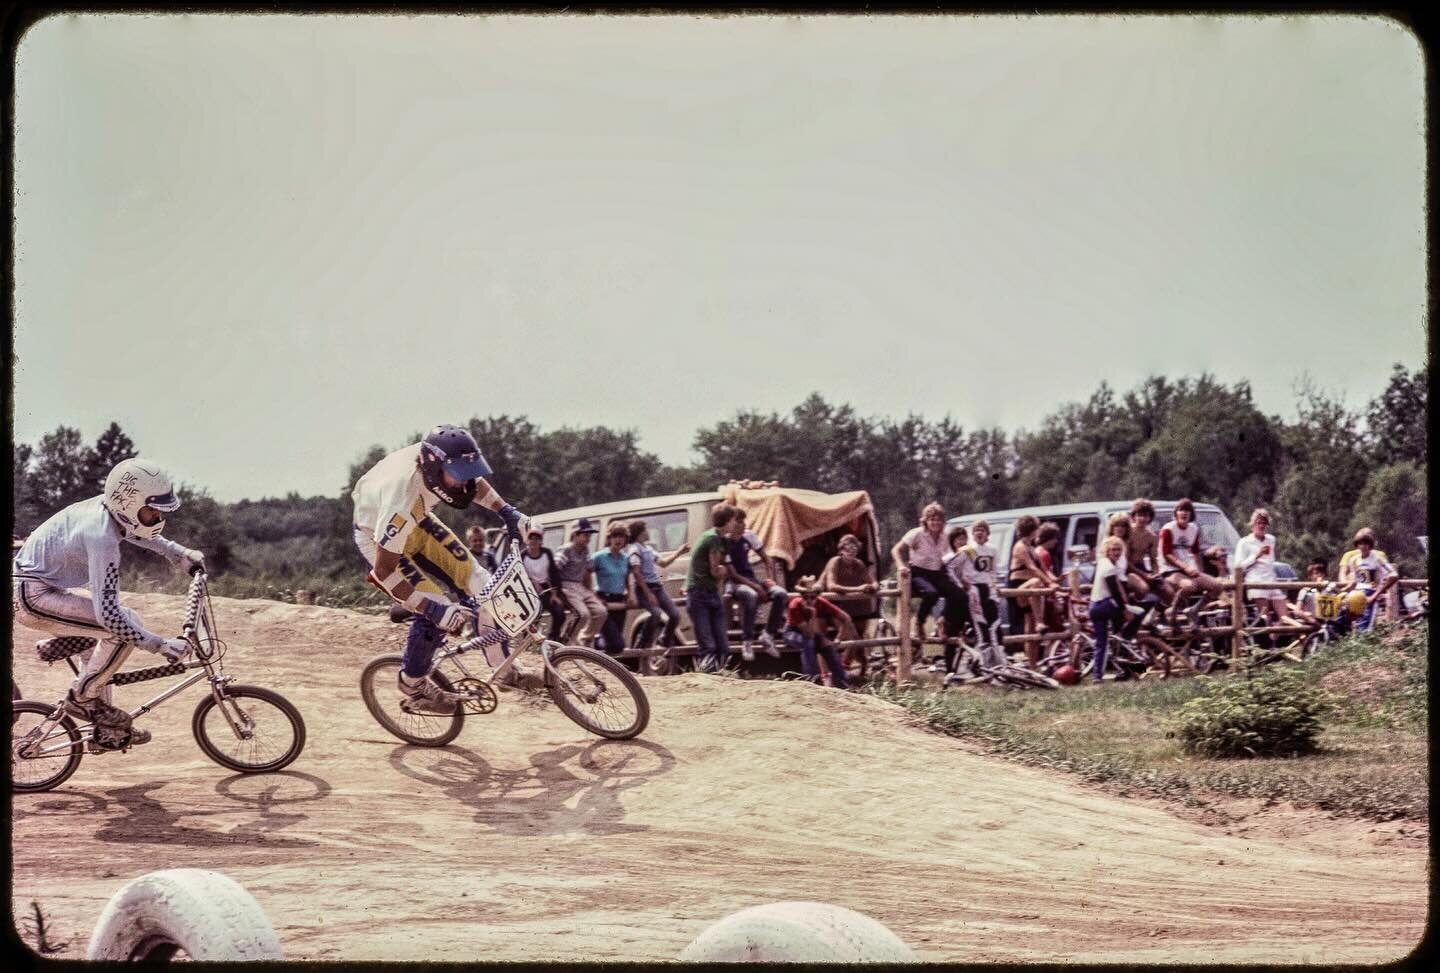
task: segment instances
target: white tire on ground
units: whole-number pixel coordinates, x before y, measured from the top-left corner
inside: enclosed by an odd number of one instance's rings
[[[157,871],[143,875],[122,886],[104,907],[89,944],[86,959],[124,961],[167,957],[177,946],[195,961],[236,961],[279,960],[284,958],[274,927],[255,899],[241,886],[221,873],[200,869],[187,868]]]
[[[813,902],[778,902],[743,909],[711,925],[677,956],[680,962],[738,962],[875,963],[919,963],[911,949],[884,925],[865,915],[843,907]]]

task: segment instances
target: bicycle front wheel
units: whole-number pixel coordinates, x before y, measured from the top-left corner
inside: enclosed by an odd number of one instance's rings
[[[278,771],[293,762],[304,748],[306,729],[299,711],[280,694],[264,688],[229,684],[223,688],[220,703],[213,694],[199,701],[192,719],[192,730],[198,744],[207,757],[227,768],[244,773],[254,773]]]
[[[573,721],[591,733],[610,739],[630,739],[640,734],[647,727],[650,713],[648,699],[638,680],[618,661],[598,651],[579,647],[564,647],[553,652],[549,661],[562,680],[547,672],[548,690],[556,705]]]
[[[48,748],[68,741],[68,747],[42,756],[22,757],[19,752],[27,742],[25,738],[39,727],[54,714],[55,707],[38,702],[21,700],[12,702],[12,793],[30,793],[50,790],[62,783],[74,773],[81,761],[84,749],[80,734],[69,717],[62,715],[51,727],[43,741],[33,741],[39,746]]]
[[[402,665],[400,655],[382,655],[372,660],[362,672],[360,682],[361,695],[372,717],[387,731],[405,742],[420,746],[439,747],[450,743],[462,730],[464,718],[463,708],[458,706],[452,714],[433,714],[411,713],[401,708],[402,695],[397,684]],[[429,676],[443,689],[454,692],[451,682],[438,669]]]

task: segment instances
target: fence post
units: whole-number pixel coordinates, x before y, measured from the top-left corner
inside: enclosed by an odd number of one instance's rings
[[[1232,661],[1240,658],[1245,617],[1244,608],[1244,569],[1237,566],[1233,572],[1233,578],[1234,586],[1232,598],[1232,625],[1234,629],[1232,640]]]
[[[897,625],[899,629],[900,643],[896,677],[897,685],[905,685],[911,681],[911,628],[912,624],[911,613],[911,584],[909,572],[900,574],[898,597]]]
[[[1393,623],[1399,621],[1401,613],[1401,589],[1398,582],[1390,587],[1387,593],[1387,620]]]

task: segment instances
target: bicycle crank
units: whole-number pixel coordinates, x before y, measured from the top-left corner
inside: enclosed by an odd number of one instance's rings
[[[498,706],[498,698],[493,688],[485,681],[468,678],[455,682],[453,690],[462,696],[462,707],[464,712],[478,714],[487,714],[493,712]]]

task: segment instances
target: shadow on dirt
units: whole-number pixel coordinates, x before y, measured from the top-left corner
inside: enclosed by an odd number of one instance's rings
[[[107,819],[94,836],[101,841],[120,844],[180,845],[194,847],[212,847],[238,844],[266,848],[316,847],[317,841],[273,834],[307,819],[308,815],[277,811],[274,806],[321,798],[331,791],[328,783],[311,775],[283,771],[267,775],[235,775],[218,782],[215,789],[220,796],[256,810],[257,814],[228,831],[218,831],[182,825],[180,819],[235,814],[231,809],[172,809],[149,795],[167,784],[162,780],[104,791],[111,800],[105,802],[102,811],[113,811],[116,804],[124,813],[123,817]],[[253,792],[237,791],[237,778],[248,778],[255,788]],[[301,796],[288,796],[298,783]]]
[[[670,750],[646,741],[598,741],[587,746],[568,745],[530,755],[528,768],[497,769],[472,750],[454,745],[432,749],[399,746],[388,757],[391,766],[414,781],[439,790],[448,797],[477,811],[472,820],[496,833],[508,835],[556,835],[578,833],[604,835],[643,832],[649,827],[626,824],[620,794],[672,769],[676,761]]]

